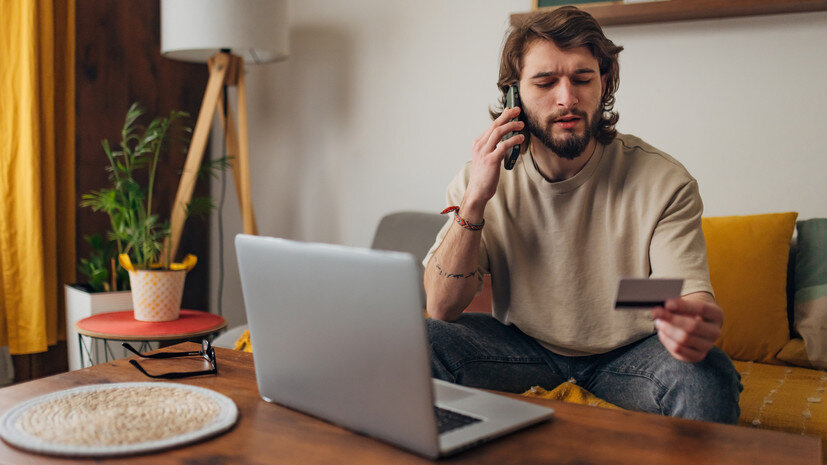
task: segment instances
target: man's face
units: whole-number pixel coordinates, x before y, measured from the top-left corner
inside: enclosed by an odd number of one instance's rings
[[[524,56],[520,84],[520,92],[528,131],[561,158],[573,159],[581,155],[594,136],[600,120],[602,107],[601,99],[606,78],[601,77],[597,60],[586,47],[563,50],[550,41],[536,40],[529,44]]]

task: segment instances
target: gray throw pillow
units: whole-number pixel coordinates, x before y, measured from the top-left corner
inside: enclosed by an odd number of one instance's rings
[[[827,369],[827,218],[797,221],[798,239],[798,247],[795,268],[795,327],[804,340],[808,358],[813,365],[822,369]]]

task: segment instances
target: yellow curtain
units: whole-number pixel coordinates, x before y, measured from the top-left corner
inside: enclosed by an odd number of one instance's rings
[[[62,284],[75,281],[74,107],[75,0],[0,0],[0,94],[0,346],[8,345],[12,354],[44,352],[59,339],[66,339]]]

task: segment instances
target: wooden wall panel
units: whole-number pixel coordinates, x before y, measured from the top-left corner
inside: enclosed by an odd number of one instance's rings
[[[67,345],[66,341],[60,341],[54,346],[50,346],[48,352],[12,356],[14,369],[14,382],[20,382],[40,378],[60,373],[67,371]]]
[[[117,144],[126,111],[132,102],[139,101],[146,108],[145,123],[153,116],[167,114],[174,109],[190,112],[190,126],[194,126],[208,76],[206,64],[192,64],[163,58],[160,53],[160,6],[158,0],[123,1],[119,0],[77,0],[77,47],[76,70],[77,92],[77,156],[76,177],[78,201],[81,195],[105,185],[107,160],[101,146],[101,139],[109,139],[110,143]],[[188,275],[184,299],[184,308],[206,310],[208,303],[209,238],[207,221],[192,218],[188,221],[182,241],[181,253],[195,253],[199,258],[199,265]],[[155,194],[157,211],[168,218],[186,156],[185,147],[178,145],[165,155],[157,176]],[[77,207],[77,235],[78,257],[86,256],[89,250],[82,236],[106,230],[108,221],[106,215]],[[195,195],[209,195],[209,181],[200,182]]]

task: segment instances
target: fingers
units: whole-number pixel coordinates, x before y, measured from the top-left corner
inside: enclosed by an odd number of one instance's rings
[[[666,323],[673,331],[673,335],[679,341],[692,337],[697,337],[709,340],[713,343],[720,335],[720,325],[714,322],[710,322],[696,316],[677,314],[661,308],[657,308],[652,312],[656,322],[660,321]]]
[[[720,332],[715,328],[704,327],[705,322],[696,327],[702,329],[688,329],[672,322],[664,321],[662,318],[655,320],[655,327],[659,333],[663,333],[679,345],[689,347],[701,351],[707,351],[711,349]]]
[[[669,301],[665,308],[659,307],[652,311],[659,338],[670,353],[678,359],[686,361],[695,362],[702,360],[711,349],[721,333],[721,322],[705,320],[702,315],[718,320],[716,311],[709,312],[696,305],[681,306],[679,302]],[[719,310],[716,306],[710,306]],[[693,302],[693,304],[702,302]]]
[[[492,126],[496,126],[501,125],[508,121],[517,117],[521,111],[521,107],[514,107],[512,108],[505,108],[501,114],[494,120]]]
[[[666,349],[677,359],[682,361],[694,363],[702,361],[705,357],[708,351],[700,351],[691,347],[681,345],[670,337],[664,332],[659,331],[658,334],[659,339]]]
[[[522,125],[509,124],[510,120],[516,118],[519,114],[521,110],[518,106],[514,108],[508,108],[503,111],[500,116],[496,118],[481,136],[475,140],[474,147],[474,151],[481,151],[484,147],[486,153],[492,152],[496,144],[506,133],[522,129]],[[492,134],[504,125],[508,125],[510,129],[505,130],[492,142]],[[519,127],[518,129],[513,129]]]
[[[500,142],[496,145],[494,149],[489,155],[489,156],[493,162],[500,162],[511,149],[518,144],[522,143],[524,136],[519,134],[513,137],[506,140]]]
[[[501,140],[503,136],[509,132],[521,130],[525,123],[518,121],[510,121],[516,118],[521,113],[521,108],[517,107],[512,108],[506,108],[501,114],[489,127],[487,131],[488,135],[487,141],[491,150],[495,144]]]
[[[506,140],[502,140],[498,142],[491,147],[483,147],[481,148],[475,147],[475,157],[479,157],[484,164],[496,164],[502,161],[506,153],[512,149],[515,146],[524,142],[525,137],[521,134],[516,134],[516,135]]]
[[[503,139],[508,133],[521,131],[525,126],[523,122],[517,121],[509,122],[497,128],[490,134],[489,139],[484,147],[485,152],[493,152],[503,141]]]
[[[666,310],[672,313],[697,316],[707,321],[719,324],[723,322],[723,311],[716,305],[703,301],[677,298],[675,299],[669,299],[664,306]]]

